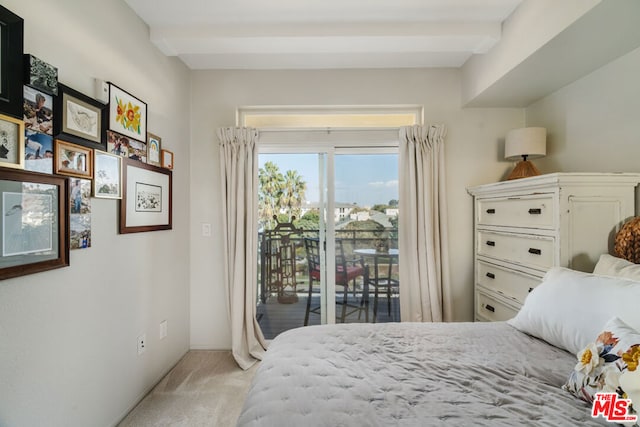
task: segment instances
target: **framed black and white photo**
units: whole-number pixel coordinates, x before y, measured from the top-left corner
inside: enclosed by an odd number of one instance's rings
[[[122,199],[122,157],[118,155],[108,153],[96,150],[94,153],[94,169],[93,196],[97,198]]]
[[[58,95],[58,70],[57,68],[34,56],[29,54],[24,54],[24,64],[25,84],[51,95]]]
[[[123,159],[123,194],[120,203],[120,223],[119,230],[121,234],[130,233],[172,229],[172,172],[167,169],[143,163],[130,159]]]
[[[147,132],[147,104],[131,94],[120,88],[113,83],[109,83],[109,124],[108,129],[139,141],[146,144]]]
[[[0,166],[20,169],[24,169],[24,147],[23,141],[25,129],[23,121],[6,115],[0,114]]]
[[[23,44],[24,22],[22,18],[0,5],[0,112],[16,118],[22,118],[22,101],[23,95],[22,91],[23,65],[22,57],[23,53]]]
[[[0,169],[0,211],[2,215],[0,234],[1,247],[0,260],[0,280],[62,267],[69,265],[69,250],[68,227],[69,216],[68,195],[68,179],[59,176],[47,175],[25,171]]]
[[[55,137],[64,139],[77,144],[90,148],[102,150],[106,150],[106,139],[104,135],[106,111],[106,106],[98,101],[62,84],[58,84],[58,95],[55,99],[54,106],[54,127],[53,132]]]

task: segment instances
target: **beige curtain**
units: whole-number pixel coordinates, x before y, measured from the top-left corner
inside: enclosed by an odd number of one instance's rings
[[[220,164],[223,223],[223,274],[231,332],[233,357],[242,369],[249,369],[257,360],[261,360],[266,348],[266,343],[256,319],[257,257],[257,152],[255,146],[257,132],[250,128],[220,128],[217,133],[220,141]]]
[[[442,125],[404,127],[400,129],[399,154],[399,196],[401,207],[399,212],[400,292],[401,320],[413,322],[437,321],[452,321],[448,250],[446,190],[445,183],[444,139],[447,129]]]

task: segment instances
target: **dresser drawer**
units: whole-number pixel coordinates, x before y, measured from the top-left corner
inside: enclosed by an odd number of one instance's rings
[[[477,235],[477,254],[486,256],[545,271],[554,265],[555,253],[554,237],[517,234],[501,233],[485,231],[479,231]]]
[[[476,315],[481,318],[491,321],[505,321],[511,319],[517,314],[518,310],[500,301],[492,296],[477,289],[476,294]]]
[[[523,304],[526,297],[531,290],[540,284],[541,278],[527,274],[491,264],[483,261],[478,261],[476,267],[476,275],[477,273],[476,283],[486,288],[499,293],[507,298],[515,300],[518,304]]]
[[[480,199],[477,203],[477,216],[478,224],[513,227],[553,229],[555,225],[554,204],[553,194],[542,194],[542,195],[502,198]]]

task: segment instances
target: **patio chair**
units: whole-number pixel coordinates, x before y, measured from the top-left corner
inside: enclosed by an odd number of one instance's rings
[[[393,267],[397,262],[397,256],[389,255],[376,255],[374,258],[374,264],[366,266],[364,287],[368,290],[371,286],[374,290],[373,309],[373,324],[377,319],[379,294],[382,292],[386,293],[388,314],[391,315],[391,301],[392,295],[398,292],[399,281],[393,275]]]
[[[348,302],[348,296],[350,283],[355,289],[357,277],[362,277],[364,282],[365,270],[362,261],[348,260],[345,256],[341,240],[336,240],[335,285],[343,288],[343,295],[342,300],[335,303],[342,306],[340,319],[343,324],[347,316],[357,311],[363,310],[362,303],[357,304],[352,304]],[[309,317],[310,313],[320,314],[320,305],[311,309],[311,302],[313,294],[313,281],[320,281],[320,242],[318,238],[304,238],[305,247],[307,256],[309,275],[309,286],[304,325],[308,325]]]

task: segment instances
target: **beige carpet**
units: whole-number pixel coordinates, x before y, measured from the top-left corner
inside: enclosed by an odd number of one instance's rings
[[[180,361],[158,384],[127,416],[118,427],[169,426],[176,427],[209,426],[222,427],[235,426],[247,392],[258,364],[247,371],[241,370],[235,363],[229,351],[190,351]]]

